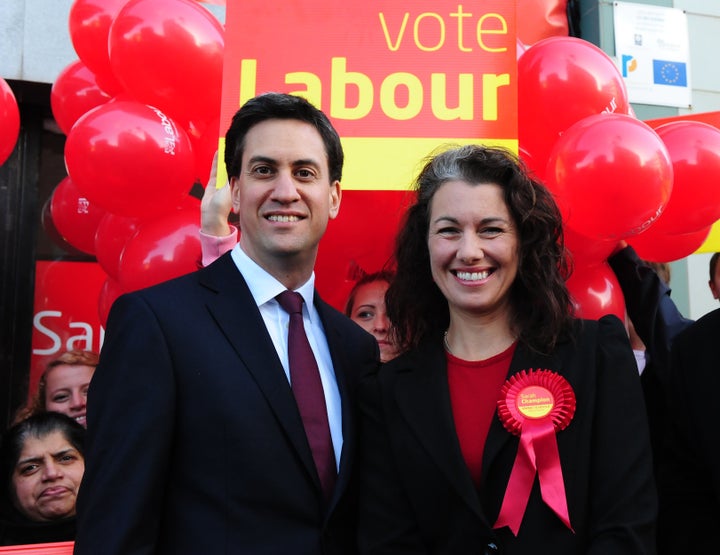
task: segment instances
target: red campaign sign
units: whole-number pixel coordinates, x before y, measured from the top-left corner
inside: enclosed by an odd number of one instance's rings
[[[342,181],[343,199],[339,217],[331,221],[316,262],[317,288],[328,302],[341,309],[359,267],[366,272],[378,271],[391,257],[396,232],[408,199],[407,189],[421,166],[421,160],[442,144],[481,142],[499,144],[517,150],[517,110],[516,1],[490,0],[470,6],[456,2],[425,0],[402,3],[391,0],[340,3],[323,0],[300,0],[269,6],[267,0],[247,0],[227,3],[221,129],[227,129],[233,114],[247,100],[268,90],[302,95],[326,113],[341,135],[346,159]]]
[[[514,4],[505,0],[488,0],[471,8],[455,2],[419,1],[400,3],[390,0],[358,3],[340,3],[323,0],[305,0],[293,3],[293,9],[269,10],[266,2],[243,2],[228,6],[228,25],[235,27],[236,16],[240,27],[239,32],[228,31],[225,55],[240,61],[231,67],[237,78],[226,80],[227,86],[237,90],[241,102],[262,91],[277,90],[302,94],[331,117],[342,136],[395,137],[513,137],[514,87],[515,45]]]
[[[98,297],[107,276],[97,263],[51,261],[36,261],[36,271],[32,342],[31,368],[29,386],[30,395],[34,392],[41,375],[49,361],[66,350],[79,349],[99,352],[104,336],[98,313]]]

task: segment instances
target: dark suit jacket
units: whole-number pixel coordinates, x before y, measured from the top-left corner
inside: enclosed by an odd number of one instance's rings
[[[360,374],[376,369],[378,353],[375,339],[317,297],[315,302],[325,329],[341,397],[344,441],[337,485],[330,507],[326,507],[300,417],[288,381],[261,316],[245,282],[228,253],[207,268],[175,280],[119,298],[112,308],[100,362],[90,386],[88,409],[88,441],[86,470],[78,501],[78,530],[75,551],[77,555],[184,554],[332,554],[345,555],[354,551],[354,509],[348,486],[355,445],[353,413],[355,384]]]
[[[660,495],[660,523],[664,526],[659,531],[659,552],[668,554],[683,553],[717,553],[720,540],[720,435],[718,424],[718,393],[720,389],[720,352],[717,347],[720,336],[720,308],[699,319],[675,339],[672,350],[672,362],[670,378],[672,426],[665,456],[661,462],[658,479]]]
[[[573,534],[543,502],[536,479],[517,539],[505,528],[493,531],[520,441],[504,429],[498,417],[492,421],[485,447],[480,491],[475,488],[463,458],[455,430],[448,388],[446,356],[440,338],[385,365],[374,378],[364,381],[359,392],[361,437],[358,463],[360,504],[359,535],[362,554],[469,554],[498,553],[518,555],[641,554],[654,553],[654,526],[656,503],[647,422],[635,362],[623,326],[615,316],[579,323],[575,342],[562,343],[551,357],[539,356],[518,344],[508,375],[527,369],[550,369],[566,378],[576,394],[576,414],[566,429],[556,434]]]
[[[694,322],[683,317],[670,296],[671,291],[652,268],[641,261],[632,247],[628,246],[611,256],[608,261],[616,276],[623,292],[628,315],[646,348],[647,363],[641,378],[648,417],[656,471],[665,455],[669,427],[674,415],[669,411],[671,351],[671,346],[676,336]]]

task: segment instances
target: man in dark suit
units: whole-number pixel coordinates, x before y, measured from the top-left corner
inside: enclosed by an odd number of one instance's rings
[[[349,554],[355,552],[353,499],[349,481],[355,440],[352,407],[356,379],[376,367],[378,355],[375,339],[321,300],[315,291],[313,269],[320,240],[330,219],[338,214],[343,156],[338,135],[324,114],[301,98],[271,92],[248,101],[236,114],[226,136],[225,159],[241,233],[239,245],[211,265],[193,274],[118,298],[111,311],[101,358],[89,391],[86,471],[78,502],[77,555],[181,554]],[[287,333],[289,316],[275,298],[286,289],[302,294],[304,324],[320,375],[332,442],[327,452],[334,453],[333,484],[324,490],[290,379]]]
[[[671,427],[665,453],[658,472],[658,485],[660,497],[658,548],[659,554],[692,553],[717,553],[720,536],[718,525],[720,521],[720,436],[717,423],[718,417],[717,393],[720,389],[720,359],[717,342],[720,337],[720,308],[702,317],[678,335],[672,346],[670,379]],[[714,295],[720,284],[718,269],[719,254],[714,254],[710,262],[710,288]]]

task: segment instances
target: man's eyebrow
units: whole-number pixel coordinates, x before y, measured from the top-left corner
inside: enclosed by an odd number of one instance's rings
[[[300,159],[293,162],[294,167],[295,166],[300,166],[309,165],[319,167],[321,166],[321,163],[316,160],[311,158],[306,158],[308,159]]]
[[[273,165],[277,163],[278,162],[274,159],[266,156],[258,155],[251,157],[248,161],[248,163],[265,162],[263,163],[273,164]]]

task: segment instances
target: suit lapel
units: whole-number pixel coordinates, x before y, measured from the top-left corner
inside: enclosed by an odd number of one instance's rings
[[[456,492],[480,518],[485,519],[469,472],[465,464],[455,429],[448,384],[446,359],[440,343],[433,344],[421,349],[414,356],[407,358],[407,363],[397,368],[394,394],[400,411],[410,429],[432,458]]]
[[[237,268],[228,253],[214,263],[198,272],[201,285],[211,292],[207,297],[207,307],[218,326],[236,351],[243,365],[251,375],[274,413],[279,425],[283,429],[288,440],[298,453],[309,474],[319,489],[319,481],[298,409],[286,376],[260,313],[243,277]]]

